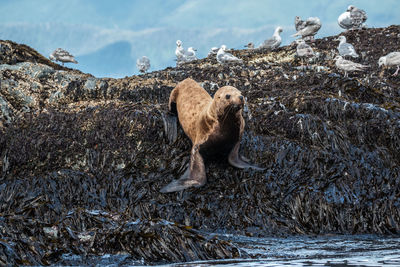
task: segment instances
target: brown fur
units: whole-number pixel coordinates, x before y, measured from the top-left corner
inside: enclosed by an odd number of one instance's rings
[[[203,157],[219,153],[228,154],[229,163],[234,166],[240,168],[249,168],[262,169],[248,163],[238,154],[240,142],[243,132],[245,124],[242,115],[242,109],[244,105],[244,99],[239,90],[231,86],[225,86],[216,91],[213,99],[197,82],[189,78],[178,84],[171,92],[169,102],[169,110],[173,112],[176,111],[181,125],[185,133],[191,140],[193,145],[192,147],[190,165],[187,171],[183,174],[181,178],[172,182],[160,191],[164,193],[178,191],[185,189],[192,186],[198,187],[203,185],[206,181],[206,177]],[[166,125],[166,129],[175,129]],[[172,135],[176,137],[176,133]]]
[[[171,103],[176,103],[176,105],[179,121],[185,133],[191,140],[193,144],[200,144],[204,143],[217,125],[218,123],[218,116],[221,115],[227,105],[235,101],[238,105],[242,104],[238,98],[241,94],[239,90],[231,86],[226,86],[219,89],[216,93],[214,99],[196,82],[192,79],[188,78],[178,84],[170,94],[169,105],[171,111]],[[241,113],[236,117],[240,122],[240,138],[244,128],[244,121]],[[229,93],[231,97],[228,101],[224,96]]]

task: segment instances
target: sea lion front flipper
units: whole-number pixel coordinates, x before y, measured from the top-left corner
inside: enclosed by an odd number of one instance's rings
[[[172,182],[164,187],[159,191],[162,193],[167,193],[179,191],[183,190],[190,187],[200,187],[206,183],[206,178],[205,167],[203,159],[199,151],[199,146],[197,145],[192,149],[190,161],[190,165],[183,175],[177,180],[172,181]]]
[[[177,137],[177,116],[173,114],[170,112],[166,113],[168,114],[162,114],[162,117],[164,125],[165,133],[170,144],[176,141]]]
[[[240,142],[238,142],[234,147],[230,153],[228,159],[229,163],[233,166],[241,169],[250,168],[261,171],[261,170],[265,170],[265,168],[262,168],[255,165],[250,164],[247,160],[246,158],[240,156],[239,154],[239,150]]]

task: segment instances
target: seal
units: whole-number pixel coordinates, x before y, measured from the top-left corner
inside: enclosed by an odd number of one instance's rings
[[[164,119],[164,123],[167,136],[171,143],[177,139],[176,115],[185,133],[192,140],[192,146],[189,167],[181,177],[162,188],[159,192],[166,193],[180,191],[190,187],[198,187],[203,186],[206,182],[206,174],[204,162],[204,158],[212,158],[212,156],[228,156],[228,161],[232,166],[243,169],[248,168],[252,168],[258,170],[263,170],[263,168],[250,164],[247,159],[239,155],[240,140],[243,134],[245,123],[242,115],[242,111],[244,106],[244,98],[239,90],[231,86],[224,86],[217,90],[213,98],[196,82],[192,79],[188,78],[181,82],[171,91],[169,101],[169,115]]]

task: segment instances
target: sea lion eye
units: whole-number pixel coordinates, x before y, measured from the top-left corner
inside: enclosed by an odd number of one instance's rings
[[[226,99],[230,99],[230,94],[227,94],[226,97]]]

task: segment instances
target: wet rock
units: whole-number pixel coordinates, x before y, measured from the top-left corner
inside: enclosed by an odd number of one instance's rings
[[[123,216],[98,210],[85,210],[75,209],[61,215],[61,220],[50,224],[42,220],[36,221],[29,220],[25,222],[22,214],[9,217],[3,221],[0,245],[0,259],[3,264],[48,264],[56,262],[63,263],[67,255],[97,255],[126,253],[130,255],[130,259],[147,263],[158,263],[231,258],[236,258],[240,256],[240,250],[227,241],[223,241],[214,235],[202,234],[195,230],[185,226],[163,220],[144,220],[127,221]],[[44,204],[36,202],[42,198],[36,198],[32,200],[38,207]],[[21,211],[24,214],[27,210]]]
[[[12,111],[9,105],[4,98],[0,96],[0,101],[1,117],[2,124],[0,125],[3,125],[3,123],[7,123],[6,124],[11,122],[13,116],[12,115]]]
[[[56,71],[52,68],[46,65],[39,64],[35,64],[28,62],[21,62],[23,63],[18,63],[14,65],[8,65],[6,64],[0,65],[0,70],[11,70],[20,71],[25,73],[33,78],[38,79],[43,79],[47,78]]]

